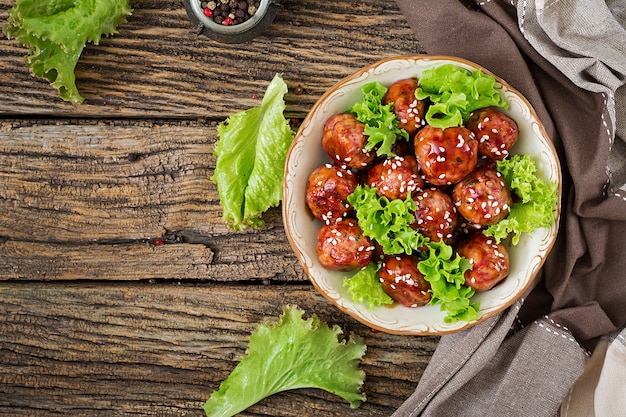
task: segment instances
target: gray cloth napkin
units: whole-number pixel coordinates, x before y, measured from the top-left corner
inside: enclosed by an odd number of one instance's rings
[[[626,0],[524,0],[517,3],[518,24],[527,41],[544,57],[579,87],[592,92],[601,93],[605,100],[608,113],[606,135],[612,146],[608,162],[609,171],[612,178],[608,192],[615,192],[626,197],[626,126]]]
[[[589,354],[604,335],[615,334],[626,325],[626,197],[624,190],[626,149],[623,139],[625,67],[624,17],[626,2],[587,0],[533,1],[475,0],[396,0],[427,53],[458,56],[478,63],[507,81],[531,102],[555,145],[563,168],[563,207],[559,236],[533,291],[505,312],[461,333],[443,336],[439,345],[415,392],[393,416],[516,416],[551,417],[556,415],[571,387],[583,372]]]

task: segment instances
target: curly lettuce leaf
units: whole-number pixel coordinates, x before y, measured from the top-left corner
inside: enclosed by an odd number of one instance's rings
[[[394,300],[385,292],[378,278],[378,271],[381,264],[372,262],[352,276],[344,278],[343,286],[347,287],[348,292],[355,302],[366,304],[371,309],[380,306],[393,304]]]
[[[341,397],[350,403],[352,408],[358,407],[367,397],[360,391],[366,375],[359,367],[359,363],[366,351],[366,347],[361,338],[353,334],[346,339],[337,325],[331,328],[314,315],[306,321],[302,319],[303,311],[294,306],[286,306],[277,324],[273,326],[267,323],[259,325],[251,334],[249,346],[246,356],[239,362],[228,377],[204,404],[203,409],[208,417],[225,417],[237,414],[263,399],[276,393],[288,390],[304,388],[315,388],[324,390]]]
[[[364,96],[363,100],[356,103],[348,110],[356,115],[357,120],[365,124],[364,134],[368,136],[368,141],[365,148],[368,151],[375,149],[378,156],[384,155],[395,156],[391,149],[398,137],[405,140],[409,139],[408,132],[400,127],[397,119],[392,109],[392,104],[383,105],[382,102],[386,92],[387,88],[377,82],[371,82],[363,86],[361,90]]]
[[[418,269],[424,276],[425,280],[430,283],[432,295],[430,305],[439,305],[441,310],[447,313],[443,321],[447,323],[453,323],[460,320],[465,321],[472,321],[478,318],[479,302],[472,303],[470,299],[475,293],[474,289],[465,285],[464,273],[472,268],[471,262],[454,252],[453,248],[443,242],[428,242],[429,249],[427,258],[418,262]]]
[[[509,215],[504,219],[497,223],[488,227],[484,232],[485,235],[493,237],[499,242],[512,234],[511,244],[515,245],[519,243],[519,239],[522,233],[529,233],[538,228],[551,226],[555,220],[556,210],[558,201],[557,184],[553,182],[545,182],[538,177],[536,165],[529,155],[515,155],[510,159],[505,159],[497,162],[497,168],[512,191],[519,197],[520,201],[512,204]]]
[[[9,12],[9,18],[3,29],[8,38],[16,38],[21,46],[27,46],[30,51],[25,61],[34,75],[48,80],[59,92],[60,98],[75,103],[80,103],[84,101],[75,84],[75,67],[87,42],[91,42],[97,45],[103,35],[111,35],[117,32],[117,26],[125,21],[132,11],[127,0],[63,0],[42,2],[37,0],[18,0]]]
[[[365,236],[373,239],[380,244],[385,254],[391,255],[396,254],[411,254],[423,246],[428,239],[413,229],[410,224],[416,219],[412,213],[418,208],[416,204],[410,197],[405,200],[396,199],[392,201],[385,197],[379,197],[376,192],[376,188],[365,185],[359,185],[352,194],[348,196],[348,201],[355,210],[358,223]]]
[[[452,64],[445,64],[424,71],[419,81],[419,86],[415,93],[416,97],[421,100],[430,99],[431,103],[425,116],[427,123],[434,127],[444,128],[462,125],[469,117],[472,111],[482,108],[492,106],[508,109],[508,103],[499,91],[499,86],[494,77],[479,70],[470,71]]]
[[[282,199],[282,180],[288,149],[294,137],[294,133],[284,115],[285,106],[284,97],[288,89],[280,74],[276,74],[268,86],[260,106],[243,111],[232,116],[218,126],[219,139],[214,151],[216,166],[212,179],[217,185],[221,204],[223,209],[223,219],[232,230],[240,230],[247,227],[258,228],[264,225],[261,215],[271,207],[277,206]]]
[[[464,284],[464,273],[472,267],[470,261],[455,253],[452,247],[443,242],[434,242],[415,230],[411,226],[415,218],[412,213],[416,210],[416,203],[409,197],[405,200],[390,200],[385,197],[378,197],[375,188],[360,184],[348,198],[356,213],[358,223],[364,235],[376,241],[387,255],[401,254],[426,253],[427,257],[418,263],[418,268],[431,285],[432,298],[430,303],[439,305],[441,310],[448,312],[443,321],[450,323],[460,320],[471,321],[477,318],[479,304],[469,301],[475,291]],[[370,308],[379,297],[378,292],[383,289],[377,279],[371,279],[372,269],[357,272],[357,281],[347,283],[354,286],[348,291],[356,302],[367,302]],[[378,282],[378,289],[373,285]]]

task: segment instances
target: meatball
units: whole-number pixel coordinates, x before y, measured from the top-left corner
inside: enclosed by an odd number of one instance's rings
[[[357,120],[355,115],[350,113],[341,113],[330,117],[324,125],[322,139],[322,146],[324,150],[335,163],[349,168],[358,169],[365,169],[370,166],[375,157],[375,152],[369,152],[365,148],[369,137],[364,134],[365,125]]]
[[[493,160],[500,160],[508,156],[510,150],[516,142],[518,138],[518,127],[515,121],[500,111],[494,108],[485,108],[473,112],[465,126],[474,133],[478,142],[479,153]]]
[[[472,269],[465,272],[465,284],[473,288],[477,291],[483,291],[491,289],[499,282],[506,278],[509,272],[509,257],[507,249],[502,244],[496,243],[494,238],[488,237],[481,233],[476,233],[467,240],[459,244],[456,248],[457,253],[461,256],[469,260],[472,264]]]
[[[433,127],[429,125],[420,130],[417,134],[414,141],[415,153],[420,165],[421,170],[426,180],[432,184],[438,186],[455,184],[472,171],[476,166],[478,159],[478,145],[472,132],[463,127],[452,127],[444,129]]]
[[[409,255],[386,256],[379,271],[379,278],[384,290],[389,296],[402,305],[409,307],[418,307],[426,305],[431,300],[430,285],[424,278],[424,275],[418,270],[417,265],[420,259],[415,256]]]
[[[399,156],[389,158],[373,166],[368,172],[368,177],[367,182],[370,187],[376,187],[378,196],[384,196],[391,200],[396,199],[406,199],[408,195],[421,188],[425,184],[419,175],[419,170],[417,161],[415,157],[408,155],[403,157]]]
[[[323,225],[318,232],[318,239],[316,248],[319,261],[324,268],[342,271],[355,271],[363,268],[369,264],[373,257],[374,247],[371,240],[364,235],[356,220],[348,218],[340,221]]]
[[[426,103],[422,100],[418,100],[415,96],[415,91],[418,87],[418,81],[414,78],[407,78],[393,83],[388,89],[383,100],[383,104],[392,104],[392,109],[399,122],[399,126],[404,129],[412,136],[426,124],[424,117],[426,108]]]
[[[350,171],[335,165],[329,164],[325,164],[314,170],[309,176],[306,187],[306,202],[308,206],[315,218],[326,223],[339,220],[346,216],[352,209],[347,201],[347,197],[355,190],[358,184],[358,178]]]
[[[471,223],[478,225],[485,226],[491,225],[497,223],[508,215],[512,201],[511,194],[507,185],[499,172],[494,169],[487,166],[482,166],[474,170],[461,181],[454,186],[452,193],[452,197],[459,213]]]
[[[439,189],[434,187],[425,190],[417,194],[414,198],[417,208],[414,214],[415,218],[412,227],[423,235],[436,242],[443,241],[447,244],[451,244],[454,240],[457,223],[457,212],[452,198]]]

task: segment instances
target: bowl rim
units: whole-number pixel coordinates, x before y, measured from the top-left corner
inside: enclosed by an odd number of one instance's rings
[[[416,331],[397,329],[390,329],[371,322],[340,305],[324,291],[312,277],[304,259],[289,230],[290,226],[288,212],[288,205],[283,202],[282,207],[282,216],[286,234],[290,245],[304,273],[319,293],[336,307],[362,324],[379,331],[390,334],[418,336],[438,336],[460,332],[483,322],[507,309],[521,298],[525,297],[537,284],[540,276],[539,272],[542,268],[548,255],[554,247],[559,230],[562,209],[561,205],[562,193],[562,170],[557,151],[551,138],[530,102],[516,89],[507,82],[482,66],[464,58],[444,55],[417,54],[419,55],[403,55],[390,57],[379,60],[357,70],[336,83],[324,92],[311,108],[302,122],[288,150],[286,161],[291,160],[292,153],[303,134],[304,127],[309,124],[310,120],[317,111],[336,90],[380,66],[391,61],[451,61],[480,70],[491,76],[509,92],[515,95],[520,99],[530,112],[530,117],[537,121],[540,139],[544,142],[554,159],[557,173],[557,203],[553,227],[554,231],[546,248],[545,253],[531,271],[531,278],[507,301],[498,307],[485,312],[473,321],[464,323],[461,327],[448,330],[434,330]],[[283,197],[285,197],[288,187],[287,179],[288,175],[288,164],[286,162],[283,177]]]

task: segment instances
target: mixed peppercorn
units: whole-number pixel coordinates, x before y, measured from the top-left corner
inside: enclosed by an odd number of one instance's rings
[[[234,25],[242,23],[246,21],[255,14],[259,6],[260,0],[212,0],[208,1],[201,1],[201,5],[204,11],[205,16],[211,18],[215,23],[223,25]]]

